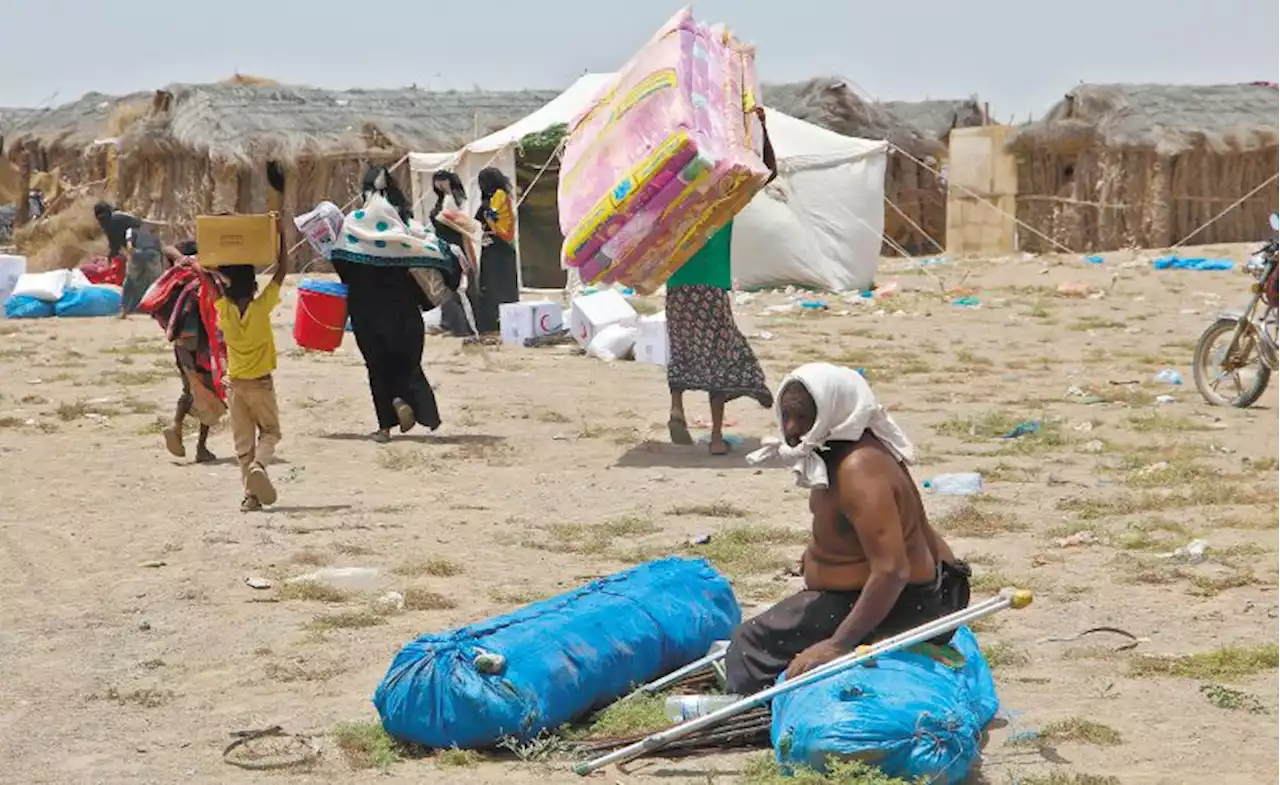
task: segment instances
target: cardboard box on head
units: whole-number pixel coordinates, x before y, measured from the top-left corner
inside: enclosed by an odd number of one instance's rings
[[[198,260],[202,266],[212,268],[235,265],[252,265],[258,268],[273,266],[277,260],[279,237],[275,218],[266,214],[238,214],[234,215],[196,216],[196,240],[199,251]]]

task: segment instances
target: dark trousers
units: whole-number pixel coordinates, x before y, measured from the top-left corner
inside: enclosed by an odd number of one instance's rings
[[[806,590],[784,599],[759,615],[741,624],[733,634],[725,661],[728,692],[743,695],[750,695],[772,686],[797,655],[811,646],[832,636],[851,611],[861,592],[812,591]],[[885,620],[860,643],[874,642],[892,636],[967,607],[969,602],[969,567],[962,562],[955,564],[940,564],[937,577],[931,583],[907,585]],[[929,641],[939,645],[947,644],[954,633],[948,632]]]
[[[416,421],[432,430],[438,428],[441,423],[434,393],[421,367],[425,330],[420,312],[416,308],[399,311],[352,315],[352,329],[366,365],[371,393],[379,429],[387,431],[399,423],[393,401],[398,398],[406,402],[413,410]]]

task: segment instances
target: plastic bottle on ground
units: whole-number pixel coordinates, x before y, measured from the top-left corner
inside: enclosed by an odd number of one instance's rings
[[[701,717],[724,708],[738,702],[742,698],[734,695],[683,695],[668,697],[665,706],[665,713],[669,720],[678,723]]]
[[[982,476],[976,472],[964,472],[966,473],[943,474],[924,482],[924,487],[934,493],[941,495],[970,495],[978,493],[982,490]]]

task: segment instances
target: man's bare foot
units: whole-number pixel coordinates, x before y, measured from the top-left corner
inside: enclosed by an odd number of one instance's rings
[[[215,462],[218,458],[210,451],[204,447],[198,447],[196,452],[195,463],[198,464],[203,464]]]
[[[265,468],[260,464],[254,464],[250,470],[246,482],[246,488],[250,496],[254,497],[264,505],[273,505],[277,499],[277,493],[267,474]]]
[[[673,414],[669,417],[668,426],[670,440],[674,444],[686,446],[693,445],[694,441],[689,431],[687,423],[683,417]]]
[[[374,432],[370,437],[372,441],[378,444],[388,444],[391,440],[391,436],[389,430],[380,430]]]
[[[262,509],[262,504],[256,497],[251,494],[247,494],[244,498],[240,507],[241,513],[247,513],[261,511]]]
[[[393,402],[401,432],[405,433],[411,430],[416,424],[416,419],[414,411],[404,400],[396,398]]]
[[[728,455],[731,450],[730,446],[724,441],[723,437],[714,437],[710,440],[709,447],[709,451],[712,456],[721,456]]]
[[[181,431],[175,426],[169,426],[163,430],[163,435],[166,447],[170,454],[176,457],[185,457],[186,454]]]

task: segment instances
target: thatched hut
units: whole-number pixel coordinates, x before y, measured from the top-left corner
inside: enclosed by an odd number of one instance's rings
[[[1022,127],[1007,147],[1018,160],[1018,219],[1077,251],[1110,250],[1125,247],[1167,247],[1184,239],[1224,209],[1266,181],[1279,170],[1277,122],[1280,98],[1274,85],[1171,86],[1153,85],[1081,85],[1066,95],[1042,120]],[[1277,208],[1277,187],[1264,188],[1195,236],[1196,244],[1255,240],[1265,228],[1268,214]],[[1023,250],[1048,250],[1046,241],[1026,231],[1019,238]]]
[[[934,99],[919,101],[884,101],[879,105],[927,137],[945,145],[949,140],[951,131],[958,128],[981,127],[987,123],[983,108],[976,97],[959,100]]]
[[[831,76],[798,83],[762,86],[765,104],[794,117],[844,135],[870,139],[882,139],[911,156],[903,155],[892,149],[887,162],[885,190],[886,198],[893,206],[886,210],[885,237],[911,253],[931,253],[937,250],[929,238],[940,244],[945,238],[946,190],[937,175],[926,167],[936,168],[945,154],[945,146],[886,109],[884,105],[863,100],[842,80]],[[920,227],[929,237],[923,236],[911,223]],[[886,243],[885,253],[892,253],[892,247]],[[912,157],[928,166],[921,167]]]
[[[174,85],[150,96],[147,110],[120,136],[117,199],[137,212],[168,225],[174,234],[189,233],[194,215],[213,212],[258,212],[274,207],[291,216],[327,199],[343,206],[356,194],[364,169],[369,163],[393,164],[409,151],[447,151],[519,119],[556,96],[556,91],[482,92],[428,92],[416,89],[335,91],[269,84],[250,84],[239,81],[205,85]]]

